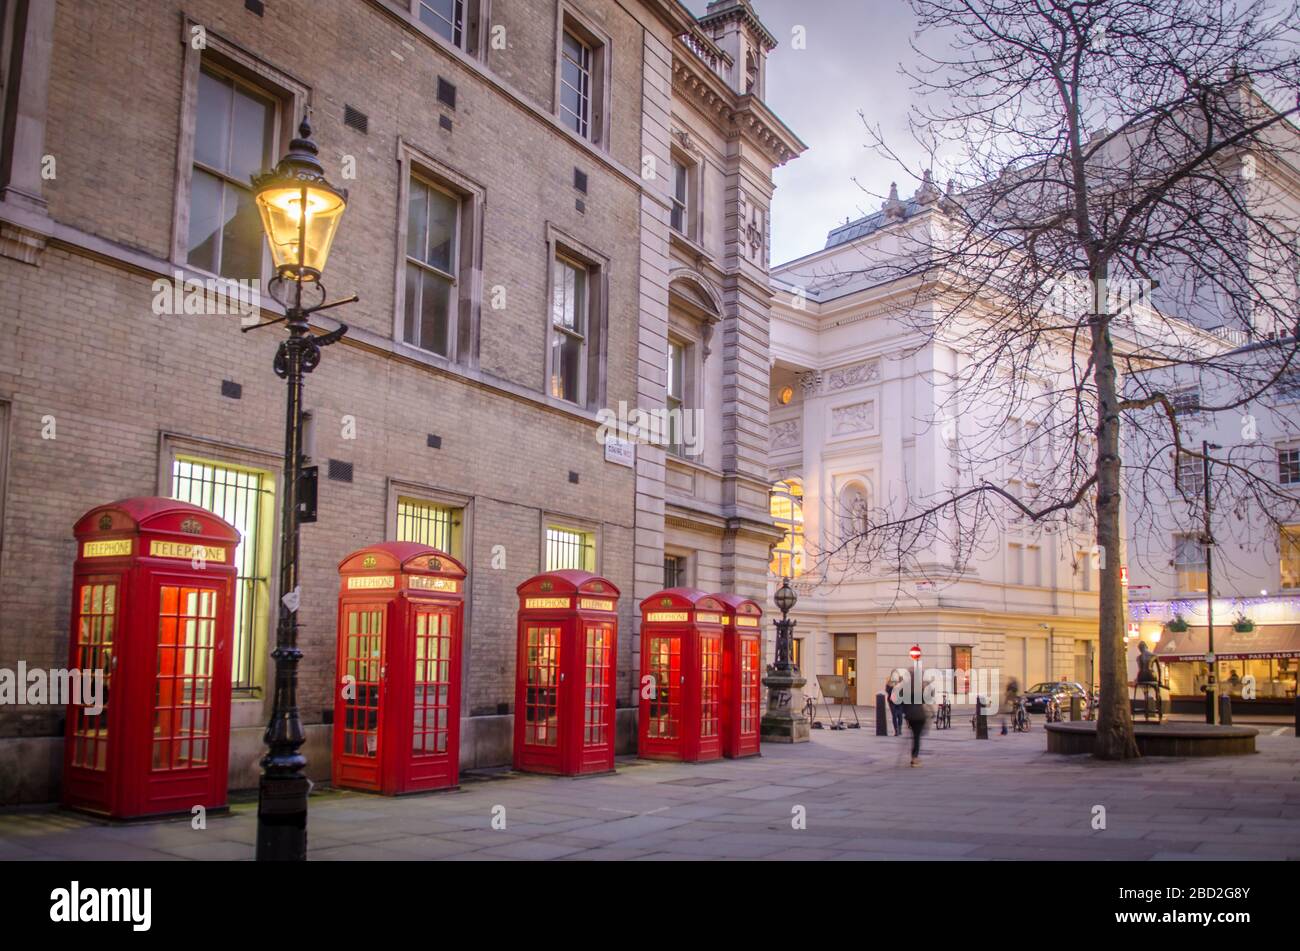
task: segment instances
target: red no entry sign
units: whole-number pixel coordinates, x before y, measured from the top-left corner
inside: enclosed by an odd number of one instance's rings
[[[910,658],[914,661],[919,661],[922,655],[919,645],[913,645],[909,651]]]

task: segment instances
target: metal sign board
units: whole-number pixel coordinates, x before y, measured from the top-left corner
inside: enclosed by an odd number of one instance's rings
[[[848,700],[848,685],[844,675],[818,674],[817,678],[819,687],[823,696],[831,700]]]

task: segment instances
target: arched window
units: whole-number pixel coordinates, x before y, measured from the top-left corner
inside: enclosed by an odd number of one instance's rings
[[[773,520],[784,533],[781,540],[772,551],[770,570],[776,577],[798,578],[804,571],[803,487],[800,479],[792,478],[774,483],[770,495],[770,513]]]

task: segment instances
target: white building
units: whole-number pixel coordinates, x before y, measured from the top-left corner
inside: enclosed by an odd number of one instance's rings
[[[855,567],[851,550],[825,556],[851,536],[866,509],[898,509],[906,502],[938,497],[973,478],[963,467],[963,449],[998,439],[1029,449],[982,472],[1018,495],[1033,493],[1035,479],[1052,466],[1043,441],[1034,439],[1031,422],[1002,419],[996,424],[979,407],[954,415],[951,387],[964,358],[958,345],[925,340],[897,316],[919,306],[913,288],[899,281],[871,286],[859,275],[865,262],[898,252],[901,235],[930,227],[942,196],[928,182],[906,203],[892,197],[880,212],[831,230],[824,249],[774,268],[771,470],[774,518],[790,530],[773,556],[772,575],[794,574],[800,594],[796,634],[799,663],[815,691],[814,674],[841,673],[852,680],[857,703],[871,703],[894,667],[910,667],[909,648],[918,645],[926,666],[998,670],[1024,687],[1049,679],[1076,680],[1091,688],[1096,674],[1097,574],[1087,533],[1048,528],[1013,518],[990,532],[969,564],[955,571],[952,548],[939,541],[924,552],[915,570],[902,573]]]
[[[1207,572],[1206,546],[1202,545],[1205,475],[1202,459],[1183,455],[1175,487],[1173,454],[1166,445],[1158,454],[1165,466],[1165,492],[1151,491],[1161,501],[1139,514],[1131,502],[1128,528],[1130,659],[1135,655],[1139,641],[1147,641],[1165,664],[1175,709],[1201,709],[1209,669],[1204,656],[1210,651],[1207,590],[1213,584],[1214,650],[1221,689],[1231,692],[1239,712],[1289,713],[1295,697],[1300,656],[1300,373],[1295,373],[1268,398],[1227,413],[1180,412],[1184,449],[1200,454],[1203,440],[1214,446],[1209,455],[1225,463],[1210,466],[1212,548]],[[1185,372],[1177,390],[1180,403],[1192,407],[1222,402],[1208,374],[1198,381]],[[1241,470],[1263,477],[1273,486],[1243,500]]]
[[[1057,439],[1048,394],[1070,368],[1060,347],[1047,346],[1031,365],[1006,369],[1009,396],[986,384],[964,391],[959,383],[974,361],[960,339],[918,334],[915,320],[940,307],[908,280],[871,280],[865,275],[935,241],[945,197],[927,180],[908,201],[893,192],[881,211],[833,229],[824,249],[774,268],[771,471],[774,519],[788,530],[770,571],[799,578],[799,654],[805,674],[844,674],[854,681],[857,702],[869,703],[894,667],[909,667],[908,648],[918,644],[927,666],[994,668],[1025,686],[1047,679],[1075,680],[1091,688],[1096,672],[1098,555],[1086,515],[1050,526],[994,514],[962,566],[950,539],[955,527],[941,524],[935,541],[901,571],[878,556],[869,568],[851,550],[864,512],[901,514],[986,480],[1029,502],[1073,481],[1053,474],[1068,463],[1069,441]],[[1196,407],[1235,403],[1243,380],[1270,378],[1266,369],[1294,344],[1295,325],[1284,316],[1300,297],[1300,286],[1272,272],[1264,283],[1290,304],[1254,312],[1241,328],[1238,301],[1225,303],[1173,275],[1154,283],[1111,325],[1119,351],[1183,360],[1176,370],[1133,372],[1124,385],[1169,393],[1177,407],[1184,448],[1199,452],[1202,440],[1218,446],[1214,455],[1238,467],[1215,466],[1213,577],[1217,674],[1239,700],[1253,693],[1260,710],[1293,702],[1300,663],[1300,370],[1293,366],[1265,399],[1215,414]],[[1200,457],[1173,459],[1166,425],[1148,419],[1149,433],[1125,428],[1125,519],[1131,629],[1167,657],[1174,701],[1184,710],[1203,701],[1208,642]],[[1285,159],[1300,153],[1300,133],[1286,125],[1282,153],[1254,166],[1241,194],[1262,219],[1293,226],[1300,221],[1300,164]],[[1081,439],[1074,449],[1091,472],[1091,453]],[[1268,267],[1251,246],[1251,267]],[[1248,486],[1246,473],[1268,484]]]

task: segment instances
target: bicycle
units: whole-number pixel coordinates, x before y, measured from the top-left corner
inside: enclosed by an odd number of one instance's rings
[[[809,694],[805,696],[803,711],[804,716],[810,724],[810,728],[822,728],[822,724],[816,720],[816,702],[813,696]]]
[[[1013,719],[1012,717],[1013,729],[1016,732],[1028,732],[1030,728],[1030,720],[1025,698],[1019,697],[1014,701]]]
[[[941,703],[936,708],[935,729],[947,729],[951,728],[952,707],[945,692]]]
[[[1045,722],[1062,722],[1063,715],[1059,699],[1055,694],[1051,694],[1045,702]]]

